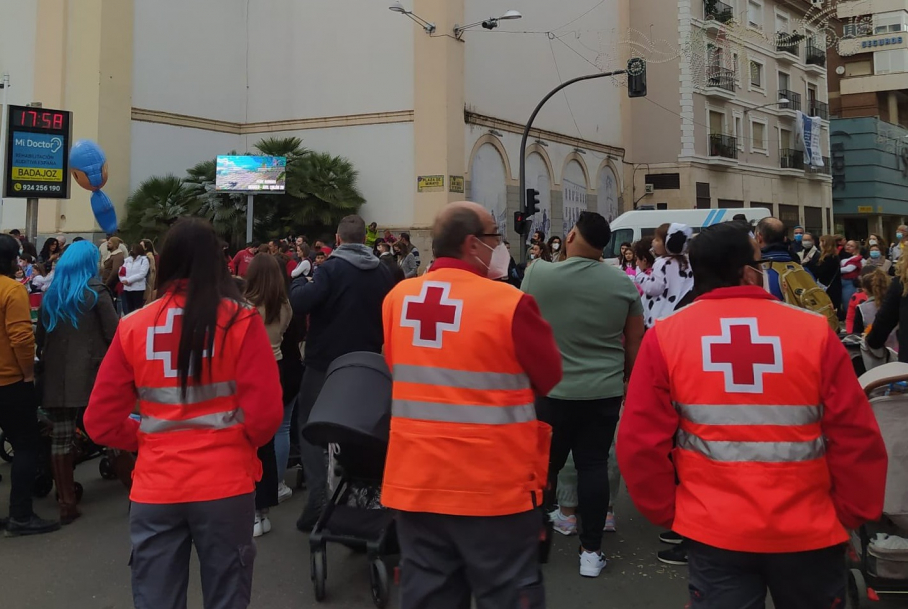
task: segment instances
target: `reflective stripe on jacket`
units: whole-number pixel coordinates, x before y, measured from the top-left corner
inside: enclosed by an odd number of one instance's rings
[[[837,516],[831,493],[831,482],[822,427],[821,364],[818,354],[824,353],[829,332],[825,318],[769,299],[704,300],[656,324],[654,330],[669,373],[671,399],[680,418],[673,458],[678,478],[673,531],[699,542],[728,550],[752,552],[795,552],[819,549],[845,542],[848,537]]]
[[[253,445],[245,433],[243,412],[237,398],[236,369],[242,363],[240,350],[250,322],[258,313],[226,299],[219,310],[219,329],[227,326],[230,319],[235,318],[227,333],[218,331],[212,354],[205,354],[202,382],[197,384],[191,380],[184,396],[180,389],[176,361],[182,323],[182,298],[168,295],[123,319],[119,331],[124,353],[134,371],[140,421],[138,434],[139,452],[131,495],[134,501],[146,503],[176,503],[224,498],[252,492],[256,481],[261,478],[262,468]]]
[[[445,268],[400,283],[384,301],[385,356],[394,376],[391,433],[381,498],[386,507],[402,510],[466,516],[497,516],[524,512],[541,503],[546,477],[551,430],[536,419],[531,383],[517,359],[512,334],[514,312],[523,294],[508,284],[494,282],[462,269]]]

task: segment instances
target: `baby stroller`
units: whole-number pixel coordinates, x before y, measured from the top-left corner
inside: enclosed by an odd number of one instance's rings
[[[390,583],[384,557],[397,549],[392,513],[380,506],[380,490],[389,438],[391,409],[391,375],[382,356],[374,353],[358,352],[339,357],[329,366],[324,386],[302,432],[308,442],[329,449],[337,480],[335,490],[310,536],[310,565],[316,600],[321,602],[326,596],[325,584],[327,575],[326,543],[336,542],[366,553],[370,563],[371,589],[374,604],[381,609],[389,602]]]
[[[882,365],[898,361],[898,355],[892,349],[886,348],[882,351],[883,357],[878,357],[867,348],[862,348],[863,340],[862,336],[855,334],[840,334],[840,339],[849,355],[855,372],[859,377],[871,370]]]
[[[852,565],[849,575],[848,597],[850,609],[867,608],[869,598],[878,594],[908,594],[908,539],[901,540],[897,537],[908,538],[908,363],[890,363],[873,369],[860,377],[861,385],[868,397],[881,430],[889,458],[882,522],[863,526],[853,534],[851,553]],[[887,535],[894,536],[887,541]]]

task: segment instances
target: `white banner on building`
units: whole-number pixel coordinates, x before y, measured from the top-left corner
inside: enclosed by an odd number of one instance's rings
[[[586,187],[563,178],[563,235],[566,236],[574,226],[579,218],[580,213],[587,210],[587,203],[586,198],[587,196]]]
[[[796,133],[798,140],[804,151],[804,156],[805,166],[816,168],[822,168],[824,165],[821,148],[821,119],[818,117],[811,117],[797,110],[797,120]]]

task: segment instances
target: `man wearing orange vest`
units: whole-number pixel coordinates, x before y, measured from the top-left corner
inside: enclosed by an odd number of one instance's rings
[[[469,607],[472,594],[478,609],[544,607],[544,592],[538,566],[539,537],[543,526],[542,497],[549,455],[551,428],[535,419],[534,395],[545,395],[562,379],[561,358],[550,327],[541,316],[534,299],[497,279],[507,276],[509,257],[492,215],[478,204],[465,202],[448,205],[438,216],[433,231],[434,264],[426,275],[401,282],[384,300],[385,357],[394,378],[390,441],[382,491],[382,504],[399,511],[397,527],[401,548],[401,609]]]
[[[746,225],[730,223],[706,228],[691,242],[690,257],[698,299],[691,305],[657,323],[645,336],[634,369],[618,436],[617,457],[632,499],[647,519],[688,539],[691,609],[754,609],[764,607],[768,587],[777,609],[826,609],[845,606],[845,546],[848,530],[881,516],[888,458],[874,415],[857,381],[845,349],[822,316],[785,305],[762,288],[761,251]]]

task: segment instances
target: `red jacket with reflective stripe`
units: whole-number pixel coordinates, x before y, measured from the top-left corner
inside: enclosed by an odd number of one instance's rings
[[[698,299],[696,303],[657,323],[644,339],[631,380],[617,443],[618,461],[634,502],[649,519],[701,543],[729,550],[764,553],[809,551],[846,542],[846,529],[879,517],[882,509],[887,463],[886,450],[871,409],[857,381],[845,349],[820,316],[785,305],[757,287],[718,289]]]
[[[382,504],[398,510],[468,516],[497,516],[525,512],[541,504],[549,454],[550,428],[535,417],[533,382],[518,357],[512,332],[515,313],[524,295],[508,284],[491,281],[460,265],[443,262],[426,275],[401,282],[384,300],[385,356],[394,378],[391,433],[382,491]],[[542,319],[536,331],[547,337],[553,353],[558,353],[548,325]],[[560,381],[560,365],[554,383]]]
[[[201,384],[190,382],[185,399],[181,394],[175,365],[182,323],[182,296],[167,295],[122,320],[115,338],[101,366],[84,419],[87,433],[99,444],[138,452],[130,498],[139,503],[164,504],[215,500],[252,492],[263,471],[255,450],[271,440],[282,419],[283,409],[279,372],[265,328],[256,310],[225,299],[219,312],[219,327],[213,351],[205,360]],[[129,418],[137,404],[142,423]],[[232,317],[234,322],[223,332]]]

